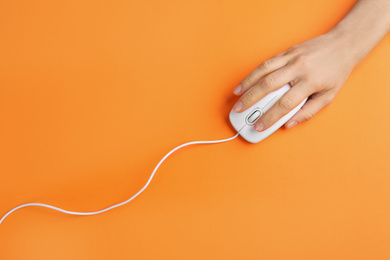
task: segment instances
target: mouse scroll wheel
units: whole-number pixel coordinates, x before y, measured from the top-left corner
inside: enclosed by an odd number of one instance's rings
[[[253,125],[257,120],[258,119],[261,117],[262,113],[263,112],[259,109],[257,109],[253,111],[248,115],[246,122],[247,121],[248,124]]]

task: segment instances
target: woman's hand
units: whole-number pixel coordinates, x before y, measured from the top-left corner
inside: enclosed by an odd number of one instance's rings
[[[256,122],[255,129],[260,132],[268,128],[303,101],[307,96],[309,98],[302,108],[284,125],[289,128],[297,124],[310,119],[320,110],[332,102],[336,95],[354,67],[357,63],[340,35],[333,31],[309,40],[292,47],[286,51],[275,56],[262,63],[245,78],[234,90],[234,94],[239,95],[243,95],[233,108],[237,112],[242,112],[271,92],[280,88],[289,82],[292,87],[287,93]]]
[[[390,0],[358,0],[352,9],[337,26],[325,34],[292,47],[286,51],[275,56],[264,62],[248,75],[233,91],[236,95],[243,95],[233,108],[237,112],[242,112],[271,92],[280,88],[289,82],[292,87],[287,93],[256,122],[255,127],[256,131],[262,131],[270,127],[307,97],[309,98],[302,108],[285,124],[287,128],[308,120],[324,107],[331,103],[352,70],[390,30]]]

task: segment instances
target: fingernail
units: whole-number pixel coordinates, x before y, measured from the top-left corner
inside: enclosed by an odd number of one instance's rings
[[[241,84],[239,84],[233,91],[234,94],[238,95],[240,92],[242,88]]]
[[[289,122],[291,123],[287,124],[287,128],[291,128],[297,124],[297,122],[296,121],[292,121],[294,122]]]
[[[235,112],[239,112],[242,108],[242,104],[243,103],[239,102],[233,107],[233,109]]]
[[[255,128],[256,131],[261,132],[264,128],[264,124],[262,122],[258,122]]]

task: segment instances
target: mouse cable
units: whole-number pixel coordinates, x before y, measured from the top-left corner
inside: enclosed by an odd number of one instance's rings
[[[198,141],[188,142],[184,144],[178,146],[173,149],[164,156],[159,162],[154,169],[148,180],[144,186],[135,194],[127,200],[109,207],[97,211],[87,212],[82,212],[70,211],[49,205],[40,203],[28,203],[20,205],[12,209],[5,214],[0,220],[0,225],[9,215],[15,211],[25,207],[35,206],[48,208],[54,210],[67,214],[73,215],[77,215],[86,216],[99,214],[113,209],[124,205],[128,203],[138,196],[141,193],[145,190],[151,181],[155,173],[163,162],[168,157],[177,150],[186,146],[198,144],[213,144],[226,142],[234,139],[240,134],[238,133],[232,137],[226,139],[210,141]]]

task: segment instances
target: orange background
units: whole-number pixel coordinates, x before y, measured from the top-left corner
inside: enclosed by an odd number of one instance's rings
[[[162,156],[174,147],[187,141],[223,139],[235,135],[228,121],[228,113],[234,103],[233,88],[261,62],[293,45],[326,32],[340,20],[354,4],[354,0],[246,1],[81,1],[0,1],[0,215],[23,202],[42,202],[77,211],[93,211],[127,199],[141,188]],[[310,121],[290,130],[281,130],[259,144],[250,144],[240,138],[225,144],[195,146],[176,153],[164,163],[146,191],[128,205],[101,215],[89,217],[75,217],[40,208],[26,208],[12,214],[0,227],[0,259],[330,259],[390,259],[390,160],[389,156],[390,40],[389,34],[355,69],[333,103]]]

